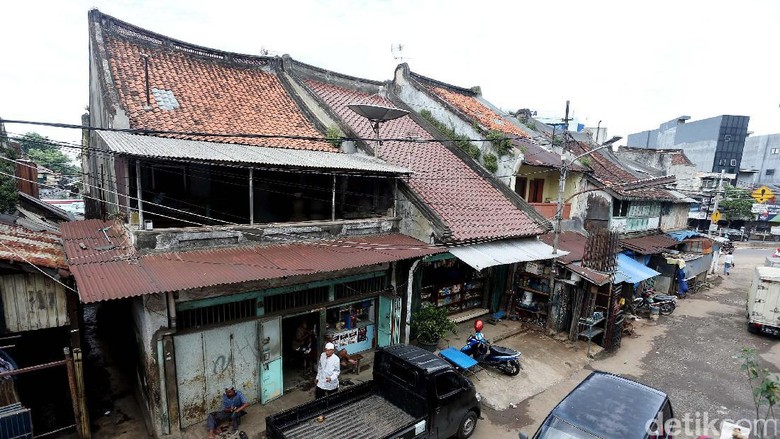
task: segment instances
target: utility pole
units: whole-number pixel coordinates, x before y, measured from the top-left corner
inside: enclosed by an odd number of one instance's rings
[[[565,187],[565,182],[568,166],[562,153],[561,158],[561,165],[559,173],[559,184],[556,209],[553,240],[552,260],[549,283],[550,303],[548,310],[547,328],[553,329],[553,323],[552,306],[554,302],[560,303],[560,299],[555,293],[557,264],[559,237],[561,230],[563,203],[563,198]],[[566,146],[569,118],[569,107],[570,101],[567,100],[565,111],[562,147],[562,152],[566,152]],[[553,144],[554,142],[554,134],[553,136]],[[556,325],[558,323],[556,318]]]
[[[720,196],[722,189],[722,183],[725,171],[726,170],[722,169],[718,181],[718,185],[716,190],[712,212],[713,213],[717,212],[719,203]],[[710,226],[708,232],[709,235],[712,235],[713,230],[712,229],[712,221],[710,215]]]

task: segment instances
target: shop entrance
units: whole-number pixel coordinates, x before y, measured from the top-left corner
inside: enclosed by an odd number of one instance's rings
[[[319,354],[322,350],[319,345],[321,332],[319,328],[320,316],[319,312],[308,313],[285,317],[282,321],[282,346],[284,389],[285,393],[294,389],[307,390],[313,386],[313,382],[316,371],[316,362]]]

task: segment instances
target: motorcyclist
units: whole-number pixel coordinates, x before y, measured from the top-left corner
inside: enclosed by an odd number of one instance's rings
[[[476,340],[480,342],[480,346],[478,350],[480,355],[485,355],[489,349],[489,342],[484,336],[482,332],[483,328],[484,328],[484,324],[482,320],[476,320],[474,324],[474,328],[475,332],[474,336]]]

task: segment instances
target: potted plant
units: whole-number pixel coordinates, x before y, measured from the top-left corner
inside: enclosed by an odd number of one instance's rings
[[[419,345],[425,349],[435,351],[441,338],[449,332],[455,335],[457,328],[457,324],[448,318],[444,309],[437,307],[430,303],[424,303],[420,309],[412,315],[411,322],[411,329],[415,333]]]

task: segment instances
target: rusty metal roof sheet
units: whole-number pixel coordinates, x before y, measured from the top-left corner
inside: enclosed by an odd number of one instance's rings
[[[558,248],[567,252],[569,254],[559,256],[558,261],[564,264],[568,264],[573,262],[582,260],[587,239],[584,235],[571,231],[565,231],[559,234],[559,238]],[[542,241],[549,245],[553,245],[554,234],[553,232],[549,232],[539,237]]]
[[[566,268],[579,275],[589,281],[589,282],[599,286],[606,284],[610,279],[610,274],[602,272],[585,267],[584,267],[578,262],[566,264]]]
[[[138,256],[125,251],[121,239],[112,235],[109,229],[109,237],[116,249],[102,251],[95,247],[81,248],[77,242],[100,243],[101,238],[105,240],[100,222],[92,220],[92,224],[82,224],[63,231],[67,244],[66,249],[69,260],[72,256],[76,262],[70,266],[77,282],[81,302],[87,303],[181,290],[335,271],[384,263],[442,252],[446,249],[429,245],[404,235],[395,234],[354,237],[338,240],[300,242],[283,244],[162,253]],[[110,227],[113,223],[102,223]]]
[[[641,254],[655,254],[662,253],[670,248],[679,244],[676,240],[664,234],[657,234],[648,236],[634,238],[622,239],[620,241],[621,247],[631,250]]]
[[[23,263],[29,263],[41,267],[67,269],[68,266],[65,259],[62,242],[58,234],[51,232],[34,232],[23,227],[0,224],[0,259]]]

